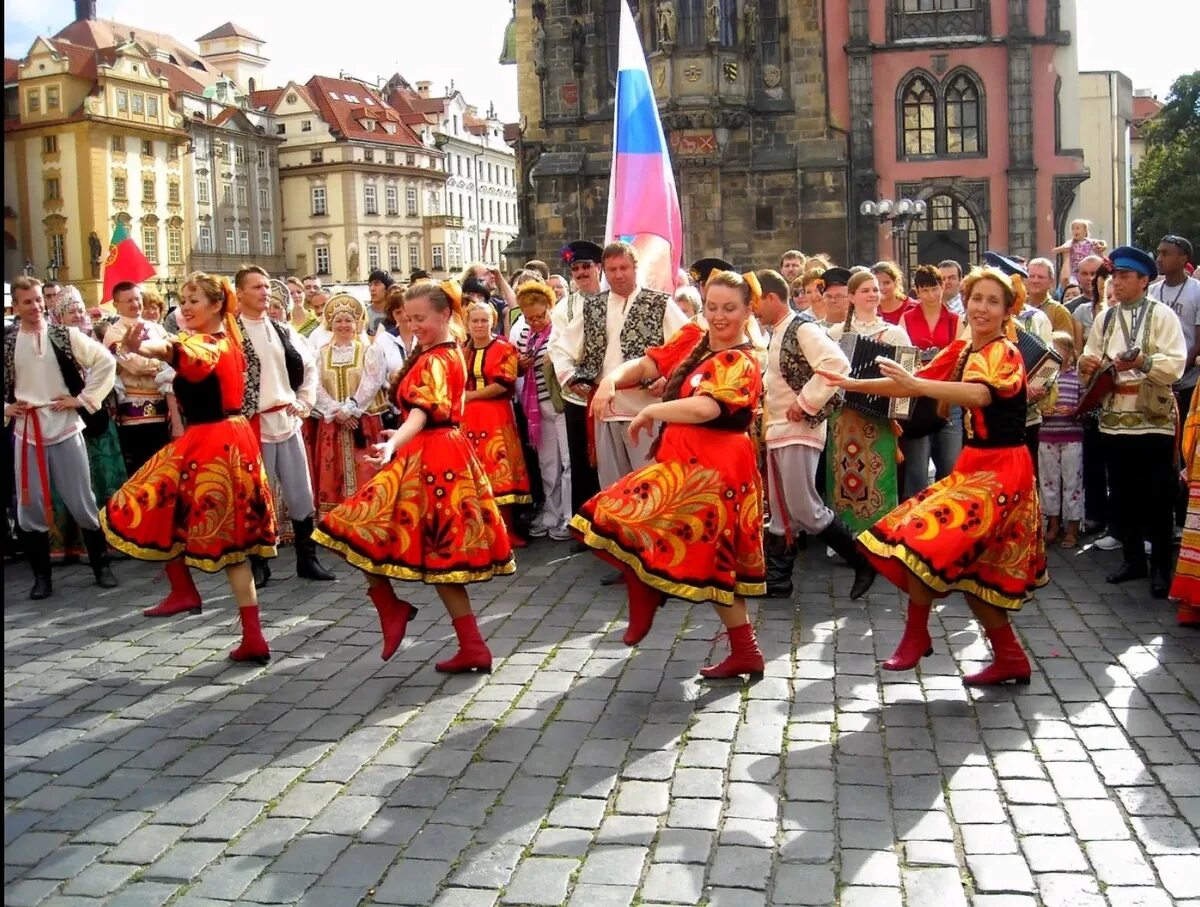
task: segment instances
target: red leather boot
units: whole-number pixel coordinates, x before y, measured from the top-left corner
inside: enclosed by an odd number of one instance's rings
[[[417,609],[408,602],[398,599],[390,584],[371,586],[367,592],[378,613],[383,637],[382,660],[389,660],[399,648],[405,636],[408,622],[417,613]]]
[[[1188,604],[1180,603],[1177,612],[1177,622],[1180,626],[1191,627],[1200,627],[1200,607]]]
[[[525,539],[519,536],[515,528],[514,519],[511,505],[505,505],[500,507],[501,514],[507,531],[511,547],[515,549],[528,547]]]
[[[164,617],[184,613],[199,613],[202,609],[201,597],[195,585],[184,557],[179,557],[165,563],[165,572],[169,585],[169,594],[156,605],[143,611],[145,617]]]
[[[257,605],[239,606],[239,613],[242,629],[242,640],[240,645],[229,654],[230,660],[237,662],[252,661],[264,666],[270,659],[270,651],[266,640],[262,633]]]
[[[435,670],[444,673],[461,673],[477,670],[483,673],[491,673],[492,665],[492,656],[479,632],[475,616],[471,613],[452,620],[459,643],[459,652],[451,658],[435,664]]]
[[[754,679],[761,679],[765,670],[764,657],[757,644],[752,625],[748,623],[727,630],[731,648],[731,654],[718,664],[702,668],[700,674],[707,679],[720,679],[748,674]]]
[[[928,624],[931,607],[909,601],[905,629],[901,640],[892,656],[881,663],[881,669],[888,671],[901,671],[910,670],[916,666],[922,657],[933,655],[932,642],[928,629]]]
[[[630,567],[621,565],[627,589],[629,614],[628,625],[622,641],[628,646],[633,646],[640,642],[650,631],[657,609],[665,603],[667,595],[643,582]]]
[[[1010,624],[985,632],[992,646],[994,659],[992,664],[976,674],[964,676],[963,683],[967,686],[982,686],[1002,684],[1010,680],[1022,685],[1029,685],[1031,675],[1031,666]]]

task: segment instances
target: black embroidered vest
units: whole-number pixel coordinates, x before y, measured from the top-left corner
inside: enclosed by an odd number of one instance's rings
[[[253,417],[258,411],[261,389],[261,363],[240,316],[236,321],[242,333],[243,352],[246,363],[246,376],[242,415],[248,419]],[[287,330],[269,318],[265,321],[274,329],[280,340],[283,348],[285,368],[289,385],[293,392],[297,392],[303,382],[304,372],[304,363],[303,358],[290,341]]]
[[[83,391],[85,384],[83,373],[75,360],[70,341],[70,328],[60,325],[47,325],[47,331],[49,343],[54,354],[69,395],[77,396]],[[9,403],[15,402],[15,354],[18,332],[14,330],[6,335],[4,353],[5,387],[5,400]],[[108,408],[103,404],[94,414],[81,408],[78,412],[84,423],[84,434],[88,437],[99,437],[107,431],[109,420]]]
[[[643,288],[628,304],[620,336],[620,344],[623,361],[629,361],[644,355],[648,347],[661,345],[665,340],[663,322],[667,304],[671,299],[666,293]],[[584,297],[583,320],[583,350],[576,368],[574,380],[591,385],[598,385],[608,345],[607,320],[608,291]]]
[[[803,387],[814,377],[814,370],[804,355],[799,343],[798,328],[800,323],[798,315],[792,314],[786,319],[785,323],[775,329],[783,331],[779,348],[779,363],[780,373],[788,385],[798,395]],[[840,393],[835,393],[818,412],[812,415],[805,413],[805,421],[813,427],[817,426],[841,406],[843,398]]]

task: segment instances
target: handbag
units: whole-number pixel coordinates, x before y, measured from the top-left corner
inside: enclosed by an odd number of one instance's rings
[[[1078,419],[1098,408],[1113,391],[1116,383],[1116,371],[1112,362],[1106,361],[1093,372],[1086,387],[1081,395],[1080,400],[1073,413],[1073,418]]]
[[[546,386],[553,407],[556,413],[560,414],[564,413],[564,402],[561,391],[561,387],[549,355],[545,354],[542,366]]]

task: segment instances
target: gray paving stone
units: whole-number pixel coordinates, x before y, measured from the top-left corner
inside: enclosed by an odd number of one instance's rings
[[[173,883],[142,881],[138,881],[121,890],[106,904],[115,907],[158,907],[167,903],[179,891],[180,886]]]
[[[630,907],[636,894],[637,888],[632,885],[612,885],[579,883],[575,887],[567,907]]]
[[[967,907],[967,900],[962,881],[957,868],[924,868],[904,871],[903,878],[907,904],[911,907]]]
[[[704,867],[699,865],[689,865],[668,862],[652,864],[640,890],[642,897],[647,900],[664,903],[683,904],[694,904],[699,903],[703,889]]]
[[[578,877],[579,883],[587,885],[624,885],[635,886],[639,883],[648,851],[647,847],[629,846],[604,846],[595,846],[585,859]]]
[[[190,882],[195,878],[224,851],[226,845],[218,843],[193,843],[183,842],[175,845],[145,871],[145,877],[151,879]]]
[[[127,882],[135,873],[139,872],[139,867],[125,864],[101,863],[93,864],[82,870],[67,882],[63,889],[63,894],[98,898],[111,894]]]
[[[767,888],[771,866],[771,853],[762,849],[736,846],[717,846],[708,881],[715,886],[734,888],[748,888],[762,891]]]
[[[447,861],[432,861],[403,858],[396,862],[375,891],[374,900],[381,903],[424,905],[433,901],[440,884],[451,872],[451,864]]]
[[[569,880],[580,864],[579,860],[542,857],[530,857],[522,862],[505,891],[502,901],[506,903],[541,905],[560,905],[566,901]]]

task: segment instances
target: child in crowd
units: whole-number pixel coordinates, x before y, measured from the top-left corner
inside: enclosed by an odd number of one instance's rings
[[[1080,523],[1084,515],[1084,499],[1082,481],[1083,425],[1074,415],[1081,393],[1080,379],[1075,366],[1076,350],[1072,334],[1065,332],[1055,332],[1050,339],[1064,362],[1055,388],[1046,399],[1042,410],[1043,420],[1039,436],[1039,463],[1041,506],[1048,519],[1045,541],[1048,545],[1059,539],[1065,521],[1066,530],[1061,543],[1063,548],[1071,549],[1077,547]]]
[[[1061,283],[1064,287],[1071,281],[1078,282],[1078,265],[1090,255],[1103,255],[1107,246],[1105,241],[1089,237],[1090,221],[1083,219],[1076,219],[1071,222],[1071,241],[1057,247],[1052,251],[1057,255],[1068,254],[1068,267],[1062,269]]]
[[[1069,280],[1063,289],[1061,302],[1064,306],[1078,298],[1083,294],[1079,284],[1073,280]]]

